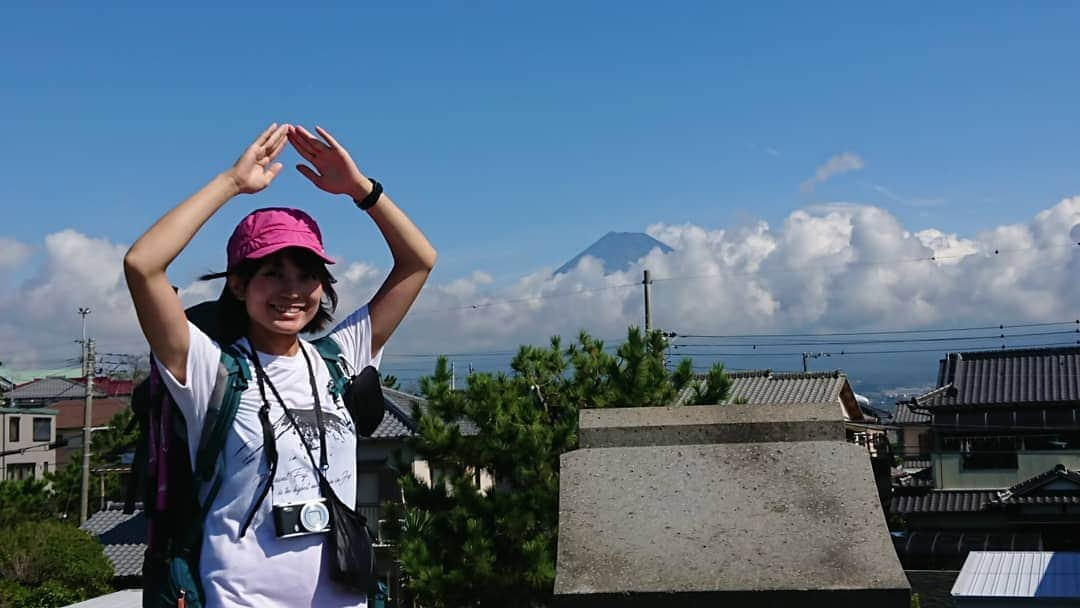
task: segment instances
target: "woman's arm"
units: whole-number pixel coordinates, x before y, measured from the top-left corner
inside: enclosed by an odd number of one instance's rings
[[[371,301],[369,311],[372,327],[371,347],[374,354],[382,348],[403,319],[425,283],[436,261],[437,253],[421,231],[385,193],[367,210],[388,243],[394,262],[391,272]],[[316,128],[322,140],[298,125],[289,128],[289,140],[301,155],[313,165],[318,172],[302,164],[296,168],[319,188],[333,194],[346,194],[359,202],[372,192],[372,182],[358,168],[346,149],[321,127]]]
[[[201,227],[216,211],[237,194],[258,192],[267,186],[282,169],[282,164],[272,162],[284,147],[288,125],[275,125],[270,126],[244,153],[231,169],[217,176],[195,194],[168,212],[134,243],[124,258],[125,275],[141,327],[156,358],[182,383],[186,382],[186,369],[189,344],[189,332],[182,304],[166,274],[167,267],[187,245]]]

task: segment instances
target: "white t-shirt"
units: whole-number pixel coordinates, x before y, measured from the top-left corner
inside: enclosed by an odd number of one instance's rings
[[[329,545],[326,533],[279,539],[276,535],[271,507],[320,497],[319,479],[301,440],[268,386],[266,391],[278,454],[277,470],[271,489],[259,506],[244,537],[240,536],[240,527],[257,499],[269,473],[258,412],[263,405],[254,368],[251,382],[241,397],[237,413],[222,453],[224,480],[205,522],[199,573],[206,593],[206,607],[343,607],[366,608],[366,596],[344,589],[330,579]],[[300,341],[310,359],[320,393],[329,469],[325,473],[339,499],[347,505],[356,505],[356,435],[353,423],[343,404],[329,396],[330,373],[314,345]],[[193,464],[220,358],[221,347],[189,322],[190,339],[185,384],[180,384],[164,366],[158,365],[164,382],[185,417]],[[278,356],[258,352],[260,363],[304,434],[317,463],[319,458],[319,437],[307,364],[302,354]],[[371,320],[366,306],[349,315],[329,335],[339,345],[352,374],[371,364],[377,367],[382,353],[371,354]],[[237,344],[250,352],[248,341],[241,339]]]

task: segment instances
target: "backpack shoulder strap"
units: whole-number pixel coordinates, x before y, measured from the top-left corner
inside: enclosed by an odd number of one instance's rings
[[[227,434],[231,427],[236,415],[241,396],[246,389],[251,379],[251,372],[245,354],[238,352],[232,345],[222,349],[218,370],[198,446],[194,467],[197,479],[206,482],[211,480],[216,473],[218,457],[224,447]]]
[[[331,393],[336,397],[343,395],[349,379],[346,370],[346,364],[340,346],[327,335],[312,342],[328,367],[332,381]]]

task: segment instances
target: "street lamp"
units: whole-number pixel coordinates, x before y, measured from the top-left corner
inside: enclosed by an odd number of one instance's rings
[[[77,309],[77,313],[82,316],[82,339],[80,343],[82,348],[82,351],[80,359],[82,360],[82,374],[84,379],[88,373],[87,371],[86,356],[87,349],[86,336],[86,316],[92,312],[89,307],[81,307]]]

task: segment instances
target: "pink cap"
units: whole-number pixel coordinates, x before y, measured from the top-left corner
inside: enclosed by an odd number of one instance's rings
[[[262,258],[289,247],[299,247],[310,251],[330,265],[336,262],[326,254],[323,246],[321,232],[315,220],[306,213],[298,209],[288,208],[265,208],[254,211],[248,215],[237,225],[227,244],[228,269],[232,270],[243,261]]]

